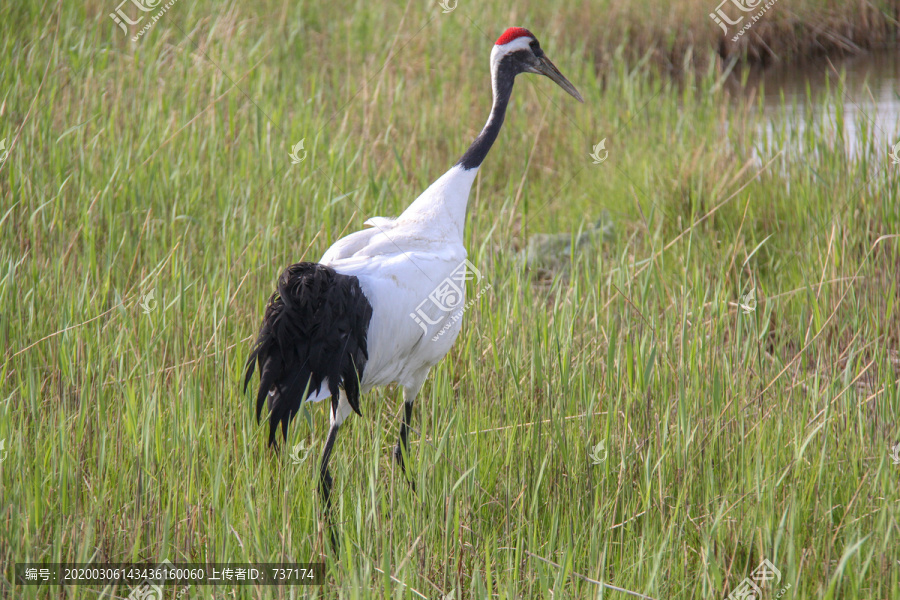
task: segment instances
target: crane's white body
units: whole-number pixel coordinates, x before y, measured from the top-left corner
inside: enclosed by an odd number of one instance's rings
[[[457,165],[433,183],[396,219],[374,217],[365,222],[372,227],[351,234],[339,240],[326,251],[319,262],[342,274],[356,276],[373,310],[367,336],[369,357],[361,384],[361,392],[365,393],[374,387],[397,383],[414,396],[424,381],[430,368],[446,355],[460,332],[462,321],[454,311],[438,311],[434,306],[426,306],[431,322],[426,333],[412,316],[433,291],[464,264],[468,254],[463,245],[463,237],[467,200],[478,169],[464,169]],[[332,420],[339,422],[350,413],[349,407],[342,396],[339,414]],[[324,384],[320,393],[309,396],[309,401],[320,401],[330,396]],[[456,306],[463,305],[464,298]]]

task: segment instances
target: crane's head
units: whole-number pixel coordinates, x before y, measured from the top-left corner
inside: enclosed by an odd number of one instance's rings
[[[520,73],[535,73],[547,76],[580,102],[583,102],[583,98],[571,82],[567,80],[543,52],[537,39],[531,32],[524,28],[518,27],[511,27],[506,30],[496,42],[491,54],[491,68],[494,81],[513,78]]]

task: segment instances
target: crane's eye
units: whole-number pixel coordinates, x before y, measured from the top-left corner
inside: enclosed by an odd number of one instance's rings
[[[541,49],[537,40],[533,40],[529,45],[534,55],[540,57],[543,53]]]

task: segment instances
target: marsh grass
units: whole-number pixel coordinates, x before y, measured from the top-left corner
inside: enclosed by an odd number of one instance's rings
[[[800,146],[786,148],[778,131],[760,140],[757,106],[727,97],[712,66],[692,85],[677,84],[624,56],[600,59],[580,31],[591,23],[576,9],[545,19],[540,3],[477,9],[463,5],[447,16],[431,5],[179,2],[137,45],[125,40],[106,15],[113,6],[91,3],[5,3],[0,78],[0,139],[16,140],[0,170],[0,380],[0,434],[8,454],[0,465],[0,585],[8,597],[125,597],[131,590],[12,586],[12,564],[27,561],[327,561],[329,586],[321,588],[192,588],[190,597],[290,597],[625,598],[587,578],[658,598],[722,598],[766,557],[780,569],[790,598],[889,598],[898,596],[898,468],[887,448],[899,441],[897,273],[900,267],[898,169],[869,137],[861,153],[848,154],[839,132],[809,113]],[[489,108],[487,58],[495,32],[511,22],[532,26],[550,56],[587,98],[580,106],[542,79],[520,78],[503,132],[473,189],[467,231],[468,253],[492,287],[470,310],[454,349],[433,372],[417,403],[411,449],[418,494],[412,494],[389,460],[401,404],[396,389],[373,391],[340,436],[333,462],[340,554],[331,555],[318,518],[314,454],[300,466],[270,451],[240,383],[245,356],[278,273],[291,262],[317,259],[333,241],[374,215],[395,215],[457,158],[482,125]],[[515,255],[535,232],[579,232],[606,210],[616,234],[542,282],[523,270]],[[287,444],[321,445],[328,417],[314,405],[309,420],[296,419]],[[826,103],[841,120],[843,97],[837,80]],[[588,153],[605,137],[610,159],[594,166]],[[308,159],[292,167],[287,152],[303,138]],[[597,466],[588,455],[604,439],[609,457]],[[747,314],[738,306],[752,289],[758,304]]]

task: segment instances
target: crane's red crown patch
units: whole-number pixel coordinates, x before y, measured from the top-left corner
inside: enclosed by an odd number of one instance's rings
[[[527,29],[520,27],[511,27],[506,30],[497,40],[495,44],[498,45],[504,45],[520,37],[526,36],[534,38],[534,35]]]

